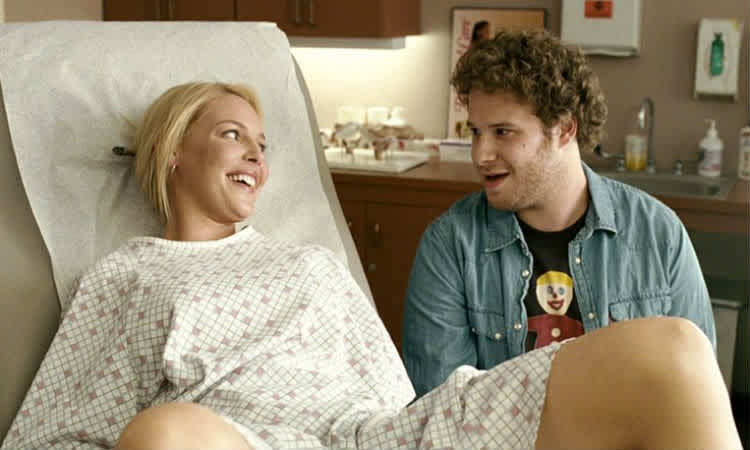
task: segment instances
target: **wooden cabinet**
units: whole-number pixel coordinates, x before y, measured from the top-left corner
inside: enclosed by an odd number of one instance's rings
[[[397,347],[401,346],[403,307],[411,269],[420,238],[429,224],[451,206],[454,202],[471,192],[479,189],[479,185],[470,181],[458,181],[475,177],[473,168],[467,164],[429,164],[399,175],[384,175],[338,171],[332,173],[338,196],[368,280],[378,312]],[[457,171],[464,175],[457,180],[454,176]]]
[[[281,29],[290,36],[357,38],[387,38],[419,34],[421,21],[420,0],[213,0],[209,2],[202,0],[103,0],[103,19],[114,21],[167,20],[194,20],[217,21],[226,20],[249,21],[275,21]]]
[[[161,20],[188,21],[192,20],[213,21],[236,20],[235,0],[214,0],[207,2],[200,0],[103,0],[103,19],[117,21],[140,21]]]
[[[150,21],[163,20],[162,0],[103,0],[103,20],[108,21]],[[164,14],[166,13],[166,9],[164,9]]]
[[[235,4],[235,0],[212,0],[208,2],[201,0],[167,0],[167,6],[168,20],[183,21],[191,20],[214,21],[226,21],[235,20],[236,15]]]
[[[384,38],[402,36],[420,33],[421,12],[419,0],[282,0],[275,2],[267,2],[255,0],[237,0],[237,20],[263,20],[276,22],[281,29],[291,36],[339,37],[356,38]]]

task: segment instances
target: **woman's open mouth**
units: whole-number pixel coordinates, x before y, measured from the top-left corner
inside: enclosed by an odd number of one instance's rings
[[[256,181],[254,177],[250,175],[246,174],[235,174],[231,175],[226,175],[232,182],[237,184],[241,187],[249,191],[253,191],[256,185]]]

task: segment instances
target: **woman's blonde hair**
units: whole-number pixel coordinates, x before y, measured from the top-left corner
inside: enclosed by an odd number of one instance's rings
[[[169,165],[191,125],[204,113],[208,104],[213,100],[226,94],[235,95],[245,100],[257,113],[262,120],[262,111],[255,91],[246,85],[215,82],[192,82],[176,86],[169,89],[150,105],[136,134],[135,149],[136,176],[141,187],[165,224],[170,217],[170,205],[167,193],[167,180],[173,168]]]

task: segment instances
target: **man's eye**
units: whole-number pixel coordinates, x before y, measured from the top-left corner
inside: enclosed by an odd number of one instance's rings
[[[260,143],[259,146],[260,150],[265,153],[267,149],[267,145],[264,143]]]
[[[480,132],[478,128],[471,127],[470,129],[472,136],[479,136],[480,134]]]
[[[233,130],[228,130],[223,133],[223,136],[230,139],[237,141],[239,140],[240,136],[239,132],[237,130],[231,129]]]
[[[504,128],[498,128],[496,129],[495,130],[495,135],[498,136],[505,136],[509,134],[509,130],[508,130]]]

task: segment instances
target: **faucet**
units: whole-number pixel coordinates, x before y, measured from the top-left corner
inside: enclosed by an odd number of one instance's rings
[[[646,171],[649,173],[655,173],[655,164],[653,156],[653,141],[654,117],[654,105],[653,100],[649,97],[645,97],[642,101],[637,115],[638,125],[639,129],[646,129],[648,134],[647,139],[647,166]],[[621,172],[625,172],[625,156],[622,154],[611,154],[603,150],[601,144],[594,146],[594,153],[604,159],[615,159],[616,163],[615,171]]]
[[[625,159],[623,154],[612,154],[604,151],[601,144],[597,144],[594,148],[594,153],[603,159],[615,159],[616,163],[615,171],[619,172],[625,172]]]
[[[647,144],[647,167],[646,171],[650,173],[655,173],[655,164],[653,156],[653,133],[655,120],[654,115],[654,103],[650,97],[644,97],[639,108],[638,117],[639,127],[642,129],[647,129],[648,133]]]

